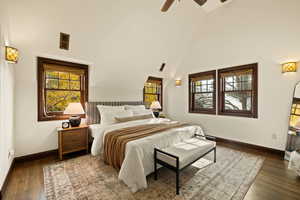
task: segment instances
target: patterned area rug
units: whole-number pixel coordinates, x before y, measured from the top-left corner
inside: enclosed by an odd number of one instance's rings
[[[110,166],[104,164],[100,157],[84,156],[61,162],[48,166],[44,167],[44,174],[45,192],[48,200],[147,200],[151,199],[164,200],[242,200],[247,192],[263,164],[264,158],[254,155],[238,151],[223,147],[217,147],[217,163],[213,163],[209,161],[213,159],[212,153],[181,172],[181,195],[175,195],[175,173],[163,168],[159,170],[159,179],[155,182],[152,175],[147,177],[148,185],[147,189],[135,193],[131,193],[128,187],[118,180],[118,172]]]

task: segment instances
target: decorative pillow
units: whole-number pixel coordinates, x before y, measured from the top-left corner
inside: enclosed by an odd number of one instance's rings
[[[113,124],[117,122],[115,119],[116,117],[118,118],[129,117],[133,116],[133,112],[129,110],[112,110],[108,111],[102,111],[101,114],[101,125],[108,125]]]
[[[145,105],[125,105],[125,110],[145,110],[145,108],[146,110]]]
[[[100,114],[100,116],[102,112],[107,111],[113,111],[118,110],[120,111],[125,110],[125,106],[109,106],[101,105],[97,105],[97,109],[99,110]]]
[[[132,110],[134,116],[145,115],[149,115],[150,113],[153,117],[154,119],[154,116],[152,110],[148,109],[144,109],[146,110]]]
[[[119,123],[131,121],[140,120],[153,118],[153,115],[151,114],[147,114],[149,115],[142,115],[127,117],[115,117],[116,122]]]

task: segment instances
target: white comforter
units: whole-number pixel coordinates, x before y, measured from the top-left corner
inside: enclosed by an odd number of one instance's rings
[[[154,147],[160,148],[164,148],[188,138],[192,138],[195,133],[204,135],[200,126],[185,126],[187,127],[177,128],[171,129],[167,131],[163,131],[161,134],[157,134],[129,142],[127,143],[126,148],[125,158],[121,167],[119,174],[119,179],[129,186],[133,193],[141,189],[147,188],[146,176],[150,174],[154,171],[153,162],[153,157]],[[99,125],[92,127],[92,132],[94,139],[92,147],[92,155],[96,155],[100,154],[103,150],[103,143],[105,135],[109,132],[115,130],[122,128],[135,126],[144,124],[157,123],[161,123],[172,122],[168,119],[160,119],[150,119],[134,121],[129,122],[110,125],[106,126]]]

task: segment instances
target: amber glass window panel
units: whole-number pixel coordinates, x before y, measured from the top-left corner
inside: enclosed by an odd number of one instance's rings
[[[55,71],[45,70],[45,83],[46,87],[44,88],[45,98],[45,112],[49,115],[59,112],[63,112],[69,103],[76,103],[81,102],[81,80],[83,80],[82,75],[72,73],[68,72]]]
[[[203,72],[189,75],[189,112],[194,113],[198,113],[215,114],[216,112],[216,72],[214,69],[213,71]]]
[[[252,64],[230,68],[223,69],[218,71],[219,81],[219,114],[224,115],[240,116],[257,118],[257,64]]]
[[[63,113],[68,104],[72,102],[79,102],[83,104],[83,108],[88,98],[88,66],[79,64],[60,61],[44,58],[38,58],[38,89],[39,93],[38,104],[38,117],[39,121],[56,120],[69,118],[65,115]]]
[[[150,108],[151,103],[154,101],[159,101],[162,107],[163,105],[163,82],[162,78],[153,77],[149,77],[147,81],[144,86],[144,101],[146,108]]]

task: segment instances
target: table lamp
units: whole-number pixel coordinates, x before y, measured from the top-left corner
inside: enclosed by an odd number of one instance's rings
[[[80,115],[85,114],[84,110],[81,104],[82,103],[69,103],[69,104],[66,109],[65,108],[64,114],[71,115],[69,119],[69,120],[71,127],[78,127],[81,123],[81,119]]]
[[[162,108],[159,101],[153,101],[151,104],[150,109],[152,109],[155,117],[158,118],[159,116],[159,110]]]

